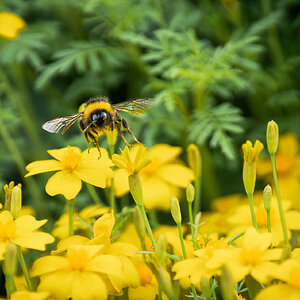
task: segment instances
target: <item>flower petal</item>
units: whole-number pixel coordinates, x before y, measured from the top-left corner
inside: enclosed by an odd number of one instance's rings
[[[20,31],[26,27],[26,23],[25,22],[22,18],[17,15],[10,12],[0,12],[0,36],[1,36],[8,39],[13,39],[17,38]]]
[[[81,149],[77,147],[74,147],[68,146],[63,148],[57,149],[47,150],[48,153],[53,157],[59,161],[61,161],[66,153],[71,150],[75,152],[76,153],[81,154]]]
[[[46,274],[54,272],[61,269],[70,269],[71,271],[71,267],[70,263],[67,258],[60,256],[45,256],[40,258],[39,258],[34,262],[30,273],[32,277],[45,275]]]
[[[122,169],[118,169],[114,171],[114,185],[115,193],[117,197],[120,197],[124,195],[129,192],[128,174],[126,170]]]
[[[155,158],[159,159],[160,163],[162,164],[172,161],[178,157],[182,151],[183,150],[179,147],[176,147],[165,144],[158,144],[154,146],[148,151],[153,159]]]
[[[31,163],[26,166],[26,170],[29,172],[24,176],[27,177],[34,175],[46,172],[55,171],[61,170],[63,167],[61,163],[61,162],[52,159],[50,160],[45,160],[35,161]]]
[[[159,176],[163,179],[171,184],[181,187],[186,188],[189,183],[193,180],[195,179],[194,175],[191,169],[179,164],[167,164],[167,165],[160,166],[162,167],[157,171],[158,176]]]
[[[81,180],[73,173],[71,173],[65,170],[63,170],[54,174],[48,181],[46,185],[46,191],[50,196],[54,196],[55,195],[60,194],[64,195],[66,199],[71,200],[69,199],[74,199],[80,191],[82,186]]]
[[[24,232],[28,232],[33,231],[39,228],[44,225],[47,221],[46,219],[38,221],[33,216],[27,215],[26,215],[18,217],[15,221],[16,231]]]
[[[122,277],[123,272],[122,271],[122,264],[120,260],[116,257],[111,255],[98,255],[89,260],[89,261],[85,267],[86,271],[97,272],[112,275],[119,277]]]
[[[28,233],[22,234],[22,236],[17,237],[13,239],[11,239],[12,242],[22,247],[44,251],[46,250],[46,244],[49,244],[54,242],[55,241],[54,237],[47,233],[41,232],[30,232]]]
[[[295,300],[300,299],[300,290],[292,286],[286,284],[278,283],[280,284],[275,284],[262,290],[261,291],[255,298],[255,300],[265,300],[284,299]]]

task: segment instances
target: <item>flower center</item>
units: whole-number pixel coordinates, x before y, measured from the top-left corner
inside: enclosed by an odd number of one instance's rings
[[[142,169],[141,174],[145,175],[149,177],[151,177],[158,169],[160,164],[159,159],[155,158],[156,159],[153,159],[151,163],[146,166],[146,167]]]
[[[83,271],[83,270],[89,259],[88,253],[83,249],[68,249],[67,257],[72,266],[73,271],[74,270]]]
[[[139,273],[140,279],[140,285],[144,286],[150,283],[153,277],[153,274],[150,268],[145,264],[141,264],[137,266],[137,269]]]
[[[296,268],[292,270],[291,275],[291,281],[292,285],[293,285],[299,289],[300,289],[300,269]]]
[[[67,149],[67,150],[63,157],[61,161],[62,164],[64,169],[68,170],[70,172],[74,171],[78,166],[81,161],[81,154],[76,152],[72,149]]]
[[[293,163],[290,158],[279,154],[279,156],[277,153],[276,158],[276,167],[278,175],[285,175],[289,174],[292,168]]]
[[[252,249],[242,248],[241,253],[241,259],[244,263],[246,265],[255,265],[259,262],[260,258],[260,251],[256,249]]]
[[[15,237],[15,225],[13,220],[8,220],[6,221],[0,221],[0,239],[2,239],[2,241],[6,241]]]

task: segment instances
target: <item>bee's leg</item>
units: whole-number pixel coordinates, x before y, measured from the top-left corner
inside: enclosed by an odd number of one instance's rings
[[[101,157],[101,152],[98,140],[98,136],[96,137],[95,138],[94,136],[93,141],[99,153],[99,158],[98,159],[102,158]]]
[[[125,119],[121,119],[122,123],[122,125],[126,131],[127,131],[134,141],[138,143],[138,144],[142,144],[142,145],[144,144],[140,143],[130,130],[128,124]]]
[[[85,137],[87,141],[89,146],[88,152],[88,154],[91,148],[91,142],[87,131],[83,131]]]

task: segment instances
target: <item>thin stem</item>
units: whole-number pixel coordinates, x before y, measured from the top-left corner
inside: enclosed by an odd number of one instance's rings
[[[95,187],[87,183],[86,185],[89,193],[90,193],[90,194],[92,198],[95,203],[95,204],[103,206],[105,206],[101,200],[99,196],[96,191]]]
[[[201,180],[201,175],[195,182],[195,192],[194,209],[194,215],[201,211],[201,191],[202,187]]]
[[[193,296],[194,300],[197,300],[198,298],[197,292],[195,287],[192,283],[191,288],[191,289]]]
[[[282,204],[279,192],[278,182],[276,168],[275,158],[275,154],[270,154],[271,161],[272,165],[273,176],[275,188],[277,199],[279,209],[280,213],[280,216],[282,227],[285,243],[289,244],[289,243],[286,226],[282,205]]]
[[[196,236],[194,231],[195,231],[193,218],[192,203],[193,202],[188,202],[189,219],[191,228],[192,241],[193,243],[194,250],[197,250],[198,247],[196,239]]]
[[[26,281],[27,285],[29,291],[33,291],[32,283],[31,282],[24,258],[22,251],[20,246],[17,246],[18,257],[21,267],[22,270]]]
[[[158,300],[162,300],[162,289],[160,284],[159,283],[158,290]]]
[[[177,223],[178,230],[179,232],[179,236],[181,244],[183,255],[184,259],[187,259],[187,256],[185,247],[183,237],[181,223]]]
[[[155,239],[150,225],[146,214],[145,209],[143,204],[139,204],[138,207],[144,220],[145,224],[145,226],[149,235],[150,239],[151,239],[154,250],[158,249],[157,248],[157,245]]]
[[[13,277],[13,274],[5,274],[5,285],[7,294],[7,298],[10,299],[10,296],[15,290],[16,292],[16,288]]]
[[[69,221],[69,234],[70,236],[74,234],[73,225],[74,208],[75,199],[70,199],[72,200],[67,200],[67,209]]]
[[[270,209],[266,211],[267,213],[267,222],[268,232],[271,232],[271,222],[270,213]]]
[[[257,226],[255,213],[253,201],[253,193],[249,194],[247,194],[249,201],[250,208],[251,212],[252,221],[253,225],[257,230],[258,228],[258,226]]]

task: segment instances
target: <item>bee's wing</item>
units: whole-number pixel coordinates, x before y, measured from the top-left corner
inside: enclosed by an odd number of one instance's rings
[[[64,134],[79,118],[82,114],[82,112],[75,114],[57,118],[49,121],[43,124],[42,128],[47,131],[53,133],[59,133]]]
[[[137,99],[131,100],[116,104],[112,105],[116,110],[123,111],[139,116],[140,116],[146,112],[151,108],[153,107],[155,103],[154,99],[150,98],[140,98],[142,99]]]

